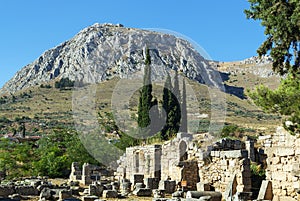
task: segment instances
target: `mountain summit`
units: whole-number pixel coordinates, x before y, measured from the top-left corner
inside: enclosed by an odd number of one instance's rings
[[[45,52],[37,59],[32,63],[24,67],[16,73],[14,77],[5,84],[2,89],[2,93],[12,93],[36,85],[65,77],[82,82],[89,82],[93,81],[100,82],[108,79],[114,76],[126,77],[131,73],[141,72],[144,66],[145,52],[145,48],[149,48],[152,60],[153,72],[154,76],[164,78],[168,69],[178,70],[190,78],[209,85],[216,84],[211,81],[216,75],[208,63],[194,48],[189,42],[173,35],[146,30],[131,28],[127,28],[122,25],[102,24],[97,23],[82,30],[71,39]]]

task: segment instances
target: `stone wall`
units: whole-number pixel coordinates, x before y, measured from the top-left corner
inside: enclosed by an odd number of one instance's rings
[[[192,140],[191,135],[179,133],[176,138],[161,145],[154,145],[131,147],[126,149],[126,154],[120,158],[118,162],[119,166],[115,174],[118,180],[125,178],[130,179],[131,183],[136,183],[134,177],[140,177],[145,179],[150,178],[159,178],[163,184],[167,181],[181,183],[184,190],[197,190],[197,183],[201,182],[203,184],[212,186],[217,191],[224,193],[230,184],[235,184],[230,190],[234,188],[234,192],[251,192],[250,158],[253,158],[253,154],[249,158],[248,152],[254,153],[254,149],[253,142],[246,143],[236,140],[222,139],[205,147],[198,147],[198,139]]]
[[[284,200],[284,199],[293,201],[300,200],[300,197],[298,193],[300,189],[300,138],[291,135],[280,126],[272,137],[270,142],[269,138],[264,140],[266,141],[262,144],[266,143],[265,151],[267,155],[267,159],[266,180],[270,181],[272,185],[273,200]]]
[[[216,191],[224,193],[226,189],[230,182],[234,182],[233,181],[235,177],[237,183],[236,190],[238,192],[251,192],[251,184],[250,161],[248,158],[248,154],[247,150],[233,150],[231,151],[211,151],[211,157],[205,162],[199,163],[199,174],[201,183],[206,183],[214,187]]]
[[[123,171],[125,171],[125,177],[129,179],[133,177],[133,175],[138,174],[143,174],[145,178],[160,178],[161,156],[161,145],[151,145],[147,146],[141,146],[131,147],[126,149],[126,159],[122,161]]]
[[[82,169],[79,167],[79,163],[75,162],[73,162],[71,166],[71,172],[69,177],[69,181],[77,181],[83,184],[84,185],[88,185],[93,183],[93,181],[97,181],[100,180],[100,177],[104,176],[104,177],[113,175],[112,172],[103,167],[98,166],[85,163],[83,164]]]
[[[193,191],[197,190],[197,183],[200,181],[199,174],[198,162],[196,161],[183,161],[185,162],[180,162],[182,163],[181,180],[182,181],[186,181],[186,186],[182,186],[184,191]]]
[[[162,146],[161,167],[161,178],[164,179],[171,178],[172,180],[181,181],[182,179],[182,175],[181,173],[183,166],[180,166],[179,163],[188,159],[187,151],[188,149],[189,141],[190,143],[189,138],[180,138],[178,137],[174,139],[173,140],[166,143]]]

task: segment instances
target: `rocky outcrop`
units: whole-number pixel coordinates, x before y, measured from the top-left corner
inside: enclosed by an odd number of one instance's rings
[[[20,90],[46,82],[64,77],[81,82],[88,83],[100,82],[109,79],[114,76],[125,77],[133,73],[139,72],[143,69],[145,57],[145,48],[149,47],[152,60],[153,77],[164,78],[167,70],[172,69],[179,70],[184,73],[187,77],[209,85],[218,85],[217,78],[219,74],[210,68],[208,63],[193,47],[189,42],[169,34],[165,34],[152,31],[129,28],[123,27],[122,25],[102,24],[95,24],[86,28],[81,31],[71,39],[47,51],[32,63],[26,66],[16,73],[14,77],[5,84],[0,93],[8,92],[13,93]]]

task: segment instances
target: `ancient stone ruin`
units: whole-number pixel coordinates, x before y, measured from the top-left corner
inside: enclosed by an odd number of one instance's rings
[[[292,201],[300,200],[300,139],[296,136],[291,135],[280,126],[274,135],[266,136],[261,136],[256,140],[247,138],[243,141],[237,140],[223,139],[205,146],[200,146],[196,144],[202,141],[198,139],[193,140],[191,135],[179,133],[176,138],[161,145],[154,145],[134,147],[128,148],[125,155],[119,160],[119,167],[115,175],[118,180],[126,180],[144,191],[154,190],[152,195],[161,201],[165,194],[172,194],[172,198],[190,198],[206,200],[224,200],[228,201],[237,200],[270,200],[279,201],[283,200]],[[253,177],[256,184],[257,182],[251,172],[251,164],[259,164],[266,168],[266,175],[265,180],[261,181],[258,186],[252,185]]]
[[[106,168],[93,165],[87,163],[83,164],[82,169],[80,168],[78,163],[77,162],[73,162],[71,168],[71,173],[69,177],[69,180],[73,182],[76,181],[77,181],[83,184],[83,185],[87,185],[91,184],[95,181],[96,181],[100,180],[101,176],[111,176],[112,174],[112,172],[107,170]]]
[[[102,199],[134,199],[138,197],[148,197],[154,201],[167,200],[177,201],[181,200],[232,201],[246,201],[250,200],[265,201],[300,201],[300,139],[296,136],[292,136],[282,128],[278,128],[277,132],[273,135],[260,137],[256,140],[246,138],[244,141],[228,139],[221,139],[215,142],[204,143],[207,136],[196,135],[192,136],[185,133],[178,133],[176,138],[163,144],[138,146],[127,148],[125,154],[119,159],[117,171],[113,172],[101,167],[85,163],[81,168],[75,161],[72,165],[68,182],[58,185],[54,185],[45,178],[25,178],[21,181],[10,182],[6,183],[2,182],[0,186],[0,197],[6,200],[30,200],[34,197],[39,197],[39,200],[76,200],[91,201]],[[251,171],[251,164],[257,164],[266,165],[266,177],[256,186],[252,185],[256,182]]]
[[[119,167],[115,175],[118,180],[127,179],[135,186],[137,183],[141,189],[143,187],[139,184],[145,184],[145,189],[153,190],[157,189],[167,194],[172,194],[179,195],[178,191],[187,192],[194,192],[188,195],[191,196],[200,195],[195,192],[222,192],[221,197],[226,199],[236,194],[246,193],[250,197],[251,187],[250,159],[254,157],[254,146],[252,141],[243,142],[236,140],[232,140],[224,139],[210,146],[202,147],[197,147],[190,134],[178,133],[177,138],[165,143],[162,145],[153,145],[132,147],[126,149],[126,153],[119,161]]]
[[[259,140],[262,146],[267,157],[266,161],[267,165],[266,174],[266,179],[263,183],[260,190],[259,194],[258,199],[265,200],[274,200],[279,201],[283,200],[292,201],[299,201],[300,199],[300,140],[299,136],[293,136],[282,128],[283,127],[278,127],[277,131],[274,135],[266,136],[262,136]]]

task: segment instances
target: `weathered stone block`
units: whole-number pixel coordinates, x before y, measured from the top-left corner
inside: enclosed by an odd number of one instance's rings
[[[39,195],[39,191],[35,188],[33,187],[35,186],[16,186],[15,189],[16,193],[22,195],[26,196],[30,195],[35,196]]]
[[[248,156],[248,151],[246,150],[233,150],[231,151],[221,151],[220,153],[220,157],[223,158],[247,158]]]
[[[295,147],[295,155],[300,155],[300,146],[296,146],[298,147]]]
[[[159,189],[164,190],[166,190],[164,191],[168,194],[171,194],[175,192],[176,185],[176,181],[164,180],[166,181],[161,180],[159,183]]]
[[[236,165],[236,161],[234,160],[229,160],[229,166],[231,167],[235,167]]]
[[[207,183],[200,182],[198,183],[197,184],[197,191],[210,191],[211,189],[209,184]]]
[[[134,191],[133,192],[134,195],[144,197],[150,197],[152,194],[152,190],[148,188],[140,188]]]
[[[184,196],[184,192],[182,191],[177,191],[173,193],[172,194],[172,198],[183,198]]]
[[[118,196],[118,195],[117,191],[113,190],[104,190],[103,193],[103,198],[117,198]]]
[[[127,181],[123,181],[121,184],[121,193],[124,195],[130,194],[129,193],[131,189],[131,182]]]
[[[211,151],[211,155],[212,157],[216,157],[219,158],[220,156],[220,151]]]
[[[134,174],[131,179],[131,181],[133,184],[134,185],[137,183],[143,183],[144,177],[144,175],[140,174]]]
[[[297,200],[289,196],[280,196],[279,199],[281,201],[297,201]]]
[[[295,149],[292,147],[276,147],[274,151],[275,155],[278,156],[282,156],[280,157],[286,156],[290,156],[295,155]]]
[[[277,172],[274,174],[272,174],[272,178],[273,180],[282,181],[287,181],[287,174],[284,172]]]
[[[102,196],[102,195],[104,188],[103,186],[99,185],[98,185],[93,184],[89,185],[89,195]]]
[[[72,198],[72,190],[63,190],[59,192],[59,200],[61,200],[61,201],[65,199]]]
[[[228,164],[228,160],[227,159],[224,159],[220,160],[220,165],[226,167],[227,169]]]
[[[165,191],[163,190],[157,189],[153,189],[155,190],[152,190],[153,197],[156,198],[164,198],[165,196]]]
[[[145,184],[141,183],[136,183],[134,187],[135,190],[142,188],[145,188]]]
[[[283,169],[284,171],[289,172],[293,170],[293,165],[289,164],[285,165],[284,164]]]
[[[266,135],[262,136],[260,136],[259,135],[258,140],[264,140],[271,139],[272,136],[270,135]]]
[[[293,182],[293,188],[295,189],[299,189],[300,191],[300,181],[295,181],[297,182]]]
[[[273,165],[275,165],[279,163],[280,163],[280,157],[275,157],[271,158],[271,161]]]
[[[98,197],[96,196],[84,196],[83,198],[82,196],[82,201],[94,201],[98,199]]]
[[[49,200],[54,199],[53,194],[54,196],[55,192],[48,188],[45,188],[41,191],[40,196],[40,200],[44,200],[42,199]]]
[[[159,185],[159,179],[157,178],[145,178],[144,181],[146,188],[153,189],[158,189]]]
[[[293,172],[298,172],[300,169],[300,164],[298,163],[293,163],[292,166],[293,166],[292,169]]]

